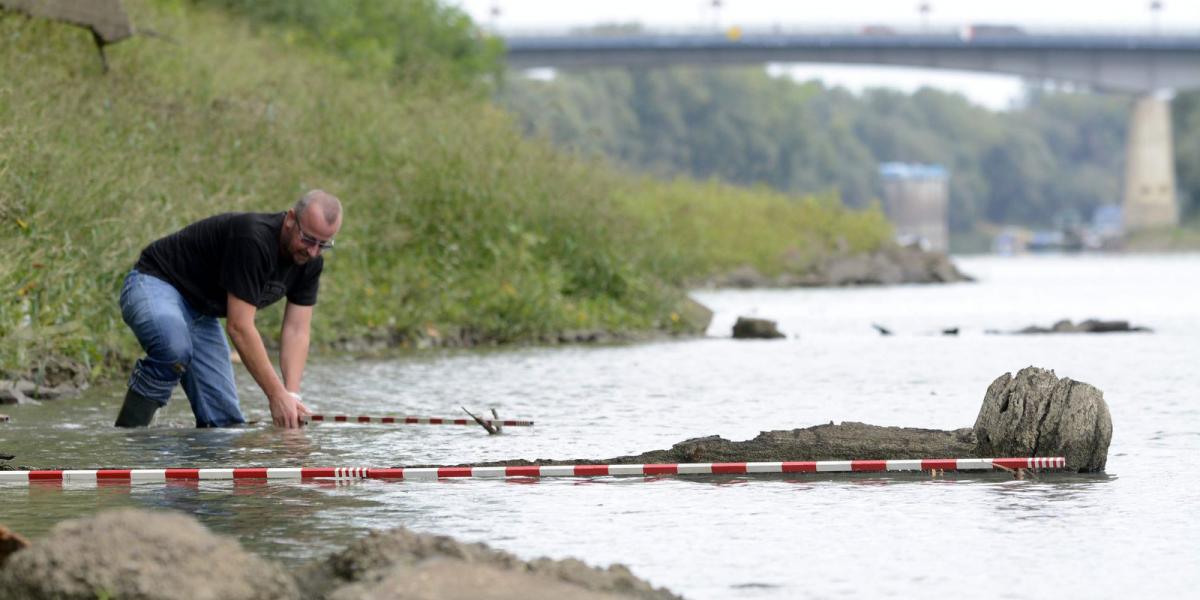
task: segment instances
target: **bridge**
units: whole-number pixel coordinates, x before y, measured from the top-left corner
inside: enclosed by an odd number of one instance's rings
[[[1006,74],[1034,80],[1068,82],[1102,92],[1136,95],[1128,134],[1123,212],[1127,231],[1178,224],[1168,92],[1200,87],[1200,32],[1032,30],[1000,25],[971,25],[948,30],[909,30],[880,26],[835,30],[784,30],[780,28],[664,31],[634,30],[603,32],[511,33],[504,35],[509,65],[515,68],[581,69],[611,66],[746,65],[773,63],[822,63],[911,67]]]

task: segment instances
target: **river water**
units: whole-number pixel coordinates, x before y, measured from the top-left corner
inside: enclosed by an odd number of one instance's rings
[[[296,433],[258,427],[221,431],[192,429],[186,399],[176,397],[153,429],[126,432],[110,428],[122,390],[96,387],[75,400],[5,408],[13,422],[0,425],[0,449],[39,467],[381,466],[460,463],[511,458],[602,458],[667,447],[686,438],[714,434],[741,441],[760,432],[845,420],[946,429],[972,425],[987,386],[996,376],[1035,364],[1102,389],[1115,422],[1107,475],[1051,475],[1020,481],[997,475],[878,475],[575,479],[273,484],[209,482],[197,485],[0,486],[0,522],[36,539],[61,520],[119,506],[183,510],[256,551],[294,566],[340,548],[370,530],[400,526],[489,544],[527,558],[576,556],[593,565],[626,564],[638,575],[690,598],[999,597],[1003,598],[1186,596],[1200,583],[1200,255],[961,258],[958,264],[979,282],[944,286],[766,291],[696,291],[693,296],[717,312],[708,338],[634,345],[421,352],[387,359],[313,358],[303,389],[308,403],[322,413],[457,416],[462,406],[538,422],[491,438],[475,427],[318,424]],[[985,333],[1090,317],[1128,320],[1155,329],[1149,334],[1014,336]],[[733,341],[728,332],[737,314],[776,319],[787,340]],[[265,403],[243,371],[238,373],[245,411],[252,417],[266,417]],[[870,324],[889,327],[895,335],[881,338]],[[948,327],[960,328],[957,337],[938,334]]]

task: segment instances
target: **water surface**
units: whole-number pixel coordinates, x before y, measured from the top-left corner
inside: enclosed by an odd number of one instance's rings
[[[623,562],[639,575],[691,598],[806,598],[956,595],[1018,598],[1184,596],[1200,585],[1199,505],[1200,429],[1200,255],[1156,256],[971,258],[958,262],[978,283],[884,288],[757,291],[697,291],[695,297],[717,311],[708,339],[623,346],[425,352],[385,359],[315,357],[305,380],[305,401],[324,413],[454,416],[465,406],[538,422],[493,438],[467,427],[322,424],[294,433],[259,427],[219,431],[193,429],[185,398],[177,397],[151,430],[119,431],[110,427],[122,390],[101,387],[69,401],[5,408],[14,422],[0,426],[0,447],[28,465],[78,467],[383,466],[530,458],[602,458],[666,447],[690,437],[715,434],[739,441],[767,431],[850,420],[886,425],[953,428],[972,425],[987,386],[999,374],[1034,365],[1095,385],[1104,392],[1115,422],[1107,475],[1062,475],[1019,481],[984,474],[934,480],[919,475],[559,479],[528,482],[486,480],[280,484],[214,482],[86,487],[48,485],[0,487],[0,523],[36,538],[64,519],[122,505],[192,512],[211,529],[234,536],[253,550],[294,565],[328,553],[373,529],[399,526],[487,543],[523,556],[577,557],[595,565]],[[986,334],[1061,319],[1127,319],[1155,330],[1152,334],[1015,336]],[[787,340],[733,341],[727,335],[738,314],[776,319]],[[238,372],[244,408],[250,417],[267,418],[266,404],[244,372]],[[870,324],[885,324],[895,335],[881,338]],[[938,334],[948,327],[960,328],[958,337]]]

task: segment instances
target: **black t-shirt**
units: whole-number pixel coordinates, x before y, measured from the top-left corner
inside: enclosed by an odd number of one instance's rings
[[[304,265],[298,265],[280,251],[280,235],[286,213],[224,213],[198,221],[149,245],[143,250],[134,268],[140,272],[154,276],[172,284],[197,312],[221,318],[227,316],[227,292],[261,309],[286,296],[290,303],[308,306],[316,304],[323,258],[319,256]]]

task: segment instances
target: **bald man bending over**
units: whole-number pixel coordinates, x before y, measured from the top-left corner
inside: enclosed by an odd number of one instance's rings
[[[300,386],[309,348],[310,324],[323,266],[322,253],[332,248],[342,222],[341,202],[334,196],[319,189],[304,194],[289,211],[278,213],[224,213],[201,220],[148,245],[125,280],[120,297],[122,316],[147,354],[135,363],[124,402],[115,424],[119,427],[149,426],[156,411],[167,403],[177,383],[182,383],[198,427],[221,427],[245,423],[239,406],[226,331],[251,375],[266,395],[274,425],[290,428],[300,426],[301,416],[311,414],[301,401]],[[275,371],[255,324],[255,312],[287,296],[281,335],[280,365],[282,378]],[[218,319],[226,318],[224,332]]]

